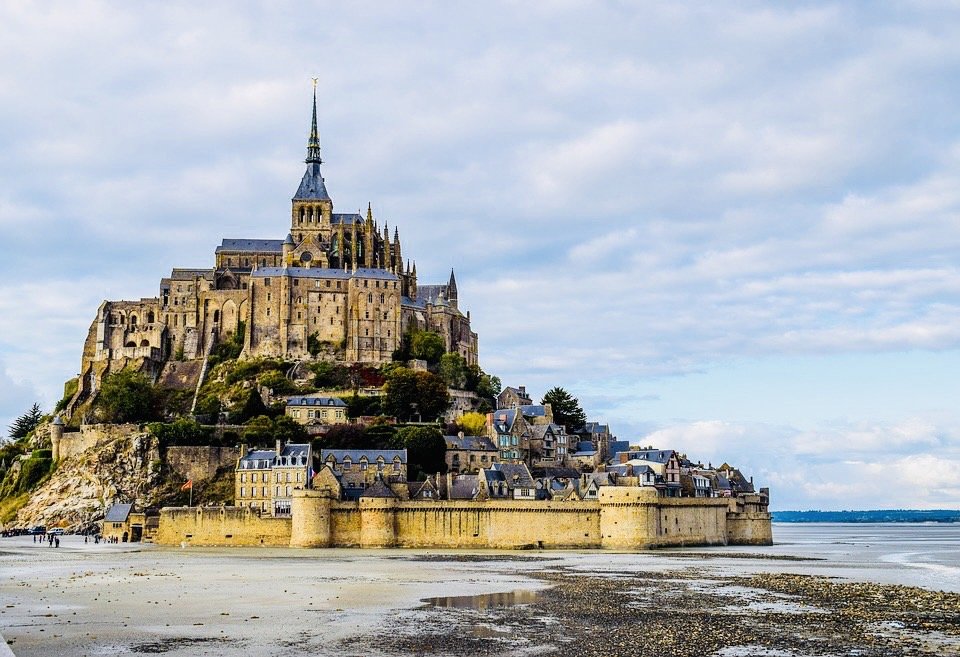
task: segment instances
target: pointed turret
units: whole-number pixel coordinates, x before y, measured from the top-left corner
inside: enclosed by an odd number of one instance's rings
[[[321,162],[319,135],[317,124],[316,93],[316,80],[314,80],[314,87],[311,129],[308,141],[306,162],[307,168],[293,200],[330,200],[320,170]]]
[[[447,287],[447,298],[453,303],[457,302],[458,295],[457,286],[453,268],[451,272]]]

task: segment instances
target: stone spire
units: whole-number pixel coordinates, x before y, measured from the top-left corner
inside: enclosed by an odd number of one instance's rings
[[[294,201],[302,200],[311,201],[330,201],[320,169],[321,162],[319,136],[317,125],[316,92],[316,79],[314,79],[314,88],[311,129],[308,142],[306,163],[307,167],[299,187],[294,197]]]
[[[447,286],[447,298],[452,301],[456,301],[458,297],[457,285],[453,269],[451,269],[451,274]]]
[[[315,163],[319,165],[322,161],[320,153],[320,146],[317,122],[316,91],[317,81],[315,77],[313,80],[313,96],[312,119],[311,129],[308,142],[306,163],[311,164]]]

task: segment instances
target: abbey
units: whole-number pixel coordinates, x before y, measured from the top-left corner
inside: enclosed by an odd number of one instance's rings
[[[398,229],[378,224],[369,205],[365,214],[335,212],[322,175],[315,91],[312,120],[307,148],[306,170],[293,198],[289,229],[285,239],[224,239],[216,249],[214,267],[201,269],[173,269],[169,277],[161,279],[159,296],[132,301],[103,301],[85,341],[77,401],[94,393],[103,375],[133,363],[157,377],[169,363],[203,359],[219,341],[242,336],[242,357],[270,356],[294,360],[313,358],[318,353],[341,362],[379,364],[390,360],[406,330],[433,330],[443,337],[447,351],[460,353],[470,365],[477,363],[477,335],[470,328],[470,314],[459,311],[457,286],[453,270],[446,284],[418,285],[416,266],[404,261]]]

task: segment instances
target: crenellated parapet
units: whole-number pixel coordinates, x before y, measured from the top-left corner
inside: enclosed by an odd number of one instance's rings
[[[216,519],[221,525],[211,525],[208,517],[185,513],[180,509],[164,509],[161,515],[161,542],[174,545],[186,541],[199,545],[226,545],[259,544],[263,537],[284,535],[276,523],[284,523],[290,547],[437,548],[517,549],[530,548],[639,550],[660,547],[772,543],[770,516],[760,495],[736,500],[716,498],[663,498],[647,487],[602,487],[596,501],[410,501],[387,497],[366,497],[354,502],[335,499],[330,491],[300,490],[294,492],[290,518],[269,518],[229,509]],[[223,536],[210,531],[216,526]]]

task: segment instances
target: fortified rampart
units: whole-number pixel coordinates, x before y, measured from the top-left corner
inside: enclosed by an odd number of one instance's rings
[[[535,502],[503,501],[402,501],[397,499],[363,498],[358,502],[334,500],[326,492],[309,490],[294,491],[291,518],[262,517],[247,508],[163,508],[157,542],[169,545],[189,544],[208,546],[279,545],[296,547],[431,548],[590,548],[635,549],[677,546],[748,544],[772,544],[771,524],[765,497],[757,495],[734,498],[661,498],[653,490],[635,487],[603,487],[597,501]]]
[[[78,431],[64,431],[59,444],[59,458],[65,459],[81,453],[101,443],[108,442],[121,438],[125,439],[141,432],[138,424],[83,424]]]

